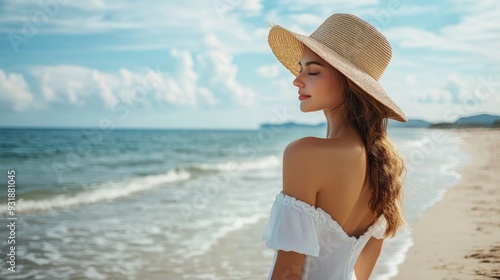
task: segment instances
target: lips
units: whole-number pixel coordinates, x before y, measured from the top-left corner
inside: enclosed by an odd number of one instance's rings
[[[311,97],[310,95],[300,94],[298,98],[300,99],[298,100],[304,100]]]

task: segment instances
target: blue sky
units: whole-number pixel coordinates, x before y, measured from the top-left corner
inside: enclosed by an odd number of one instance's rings
[[[322,21],[335,12],[353,13],[371,23],[387,36],[393,48],[393,59],[380,82],[409,117],[433,121],[455,121],[458,117],[482,113],[500,114],[500,2],[495,0],[419,1],[378,0],[304,1],[295,0],[269,1],[254,0],[172,1],[78,1],[74,0],[0,1],[0,126],[61,127],[98,127],[102,123],[110,123],[116,127],[153,128],[257,128],[260,123],[293,121],[315,124],[325,120],[322,112],[300,113],[297,91],[292,85],[293,76],[276,60],[267,44],[268,20],[297,32],[309,35]]]

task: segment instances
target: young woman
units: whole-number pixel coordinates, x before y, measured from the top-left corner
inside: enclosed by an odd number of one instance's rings
[[[307,112],[323,110],[328,126],[326,138],[306,137],[292,142],[285,149],[283,159],[283,189],[276,197],[271,209],[270,217],[263,231],[262,237],[268,247],[277,250],[268,279],[312,279],[317,280],[336,279],[368,279],[378,258],[385,237],[392,237],[404,223],[401,201],[404,166],[403,160],[387,136],[387,119],[391,118],[402,122],[406,121],[405,115],[387,94],[378,81],[389,63],[392,53],[390,45],[383,35],[372,26],[355,16],[348,14],[333,14],[308,37],[292,32],[277,25],[272,27],[269,34],[269,43],[273,52],[280,62],[296,76],[292,83],[297,87],[301,111]]]

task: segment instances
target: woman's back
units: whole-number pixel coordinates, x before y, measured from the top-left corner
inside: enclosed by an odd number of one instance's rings
[[[343,229],[350,236],[358,236],[364,233],[373,222],[375,221],[376,217],[369,207],[369,202],[371,198],[371,194],[369,186],[369,182],[366,177],[366,152],[362,141],[357,133],[353,130],[348,130],[338,138],[334,139],[328,139],[314,138],[308,139],[310,147],[303,147],[310,151],[315,150],[312,157],[308,159],[318,163],[322,171],[319,176],[323,177],[320,181],[322,182],[317,193],[315,206],[321,208],[331,216]],[[337,169],[337,172],[332,171],[333,167]]]
[[[366,154],[361,140],[354,130],[350,130],[335,139],[326,139],[311,137],[301,138],[291,143],[284,153],[302,154],[307,155],[302,157],[298,170],[293,171],[293,163],[288,163],[286,154],[284,158],[284,165],[291,166],[291,171],[284,174],[284,184],[294,184],[295,179],[286,177],[287,175],[294,176],[300,172],[309,185],[316,184],[317,188],[314,203],[308,201],[313,205],[322,209],[338,222],[349,235],[356,236],[365,232],[368,227],[372,224],[376,217],[368,206],[371,195],[366,178]],[[315,173],[303,173],[307,166],[312,167]],[[289,195],[294,196],[299,195],[292,190]],[[304,186],[297,186],[303,191]]]

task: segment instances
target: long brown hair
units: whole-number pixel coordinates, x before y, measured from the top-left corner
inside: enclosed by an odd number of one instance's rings
[[[385,236],[393,237],[397,232],[398,228],[405,225],[402,203],[403,194],[402,189],[404,173],[406,171],[403,158],[387,135],[387,118],[389,115],[388,111],[382,105],[353,82],[346,78],[344,85],[345,90],[344,117],[347,124],[356,129],[363,141],[367,152],[367,174],[372,196],[369,205],[370,209],[374,212],[377,217],[384,216],[387,221],[387,225]]]

